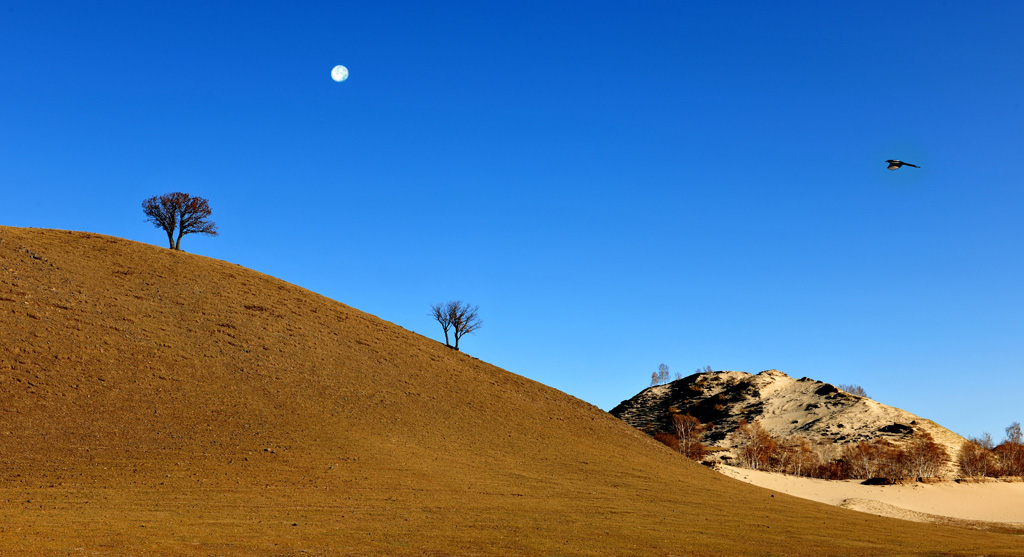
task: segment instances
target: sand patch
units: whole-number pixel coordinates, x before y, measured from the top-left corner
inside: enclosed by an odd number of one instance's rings
[[[956,525],[972,527],[1000,526],[1024,530],[1024,483],[1014,482],[958,483],[952,481],[929,484],[920,483],[883,486],[862,484],[860,480],[835,481],[798,477],[720,465],[718,470],[727,476],[775,491],[802,498],[882,516],[922,522],[952,523]]]

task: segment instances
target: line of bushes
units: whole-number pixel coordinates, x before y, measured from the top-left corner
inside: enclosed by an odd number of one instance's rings
[[[829,440],[811,441],[801,436],[785,438],[772,435],[757,421],[741,420],[736,431],[736,449],[739,465],[753,469],[833,480],[881,478],[890,481],[938,476],[950,457],[944,446],[937,444],[929,433],[917,430],[906,443],[897,444],[885,439],[838,445]],[[1024,476],[1024,437],[1019,423],[1015,422],[1006,428],[1006,439],[996,446],[988,434],[964,441],[955,460],[964,477]],[[658,432],[654,438],[693,460],[702,461],[710,451],[702,442],[703,434],[714,426],[704,424],[689,414],[671,412],[672,433]]]
[[[889,481],[911,478],[936,477],[950,458],[944,447],[934,441],[931,435],[922,431],[915,433],[908,442],[901,444],[882,439],[870,442],[864,441],[855,444],[837,445],[830,440],[811,441],[801,436],[784,438],[772,435],[757,421],[741,420],[736,430],[736,450],[739,465],[753,469],[790,474],[800,476],[835,480],[883,478]],[[654,435],[656,439],[692,459],[700,461],[708,454],[708,449],[701,441],[704,432],[711,428],[711,424],[703,424],[688,414],[672,413],[673,433],[660,432]]]
[[[746,467],[801,476],[835,480],[883,478],[892,481],[908,478],[922,478],[938,476],[942,468],[949,460],[949,455],[943,446],[935,442],[929,432],[917,431],[907,443],[899,444],[883,439],[847,444],[837,448],[831,441],[814,443],[803,437],[782,438],[771,435],[756,421],[750,422],[742,420],[737,429],[737,449],[740,463]]]
[[[1006,428],[1006,439],[1001,443],[995,446],[990,434],[986,433],[981,438],[968,438],[962,445],[957,460],[962,473],[966,477],[980,478],[985,477],[1024,476],[1024,441],[1020,423],[1015,422]]]

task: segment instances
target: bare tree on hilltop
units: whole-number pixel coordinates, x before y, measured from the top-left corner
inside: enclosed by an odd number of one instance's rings
[[[658,365],[658,371],[653,372],[651,378],[651,387],[661,384],[669,383],[670,378],[669,367],[663,363]],[[677,380],[679,377],[677,373]]]
[[[183,235],[195,233],[216,236],[217,232],[216,223],[207,220],[211,213],[208,202],[204,197],[193,197],[188,194],[180,192],[173,192],[158,196],[151,197],[142,202],[143,211],[147,217],[146,221],[152,223],[166,232],[171,250],[180,250],[180,242]],[[173,235],[177,229],[177,238]]]
[[[839,389],[851,394],[867,398],[869,398],[864,388],[859,385],[853,384],[840,384],[836,385]]]
[[[478,306],[471,306],[460,301],[450,301],[443,304],[432,304],[430,315],[443,327],[446,346],[459,350],[459,341],[466,334],[476,332],[482,325],[482,321],[478,315]],[[453,347],[450,343],[449,330],[456,341]]]
[[[446,304],[435,304],[431,305],[431,311],[430,315],[442,326],[445,337],[445,344],[450,347],[449,338],[449,333],[451,326],[450,312],[448,308],[453,302],[449,302]]]

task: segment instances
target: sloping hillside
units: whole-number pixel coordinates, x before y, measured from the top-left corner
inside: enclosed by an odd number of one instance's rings
[[[314,293],[226,262],[89,233],[0,227],[0,554],[416,554],[656,555],[708,553],[862,554],[944,552],[1021,554],[1024,543],[1019,537],[900,522],[816,504],[751,487],[684,460],[621,421],[584,402]]]
[[[729,371],[699,373],[662,385],[652,386],[614,408],[611,413],[637,428],[658,431],[670,431],[669,410],[673,408],[682,413],[689,413],[703,422],[715,424],[707,434],[707,441],[717,446],[730,449],[736,446],[735,432],[740,420],[759,421],[769,433],[784,438],[802,436],[812,440],[821,440],[838,445],[883,439],[898,443],[908,440],[915,431],[927,432],[954,458],[965,438],[937,424],[903,410],[843,391],[830,384],[808,378],[794,379],[777,370],[767,370],[757,374]],[[954,471],[950,462],[949,474]]]

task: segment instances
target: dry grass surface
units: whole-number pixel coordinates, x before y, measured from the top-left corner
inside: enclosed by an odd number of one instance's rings
[[[683,459],[598,408],[294,285],[222,261],[90,233],[0,227],[0,554],[66,554],[325,555],[364,554],[426,555],[913,554],[918,553],[1023,554],[1022,537],[886,519],[777,494],[728,478]]]

